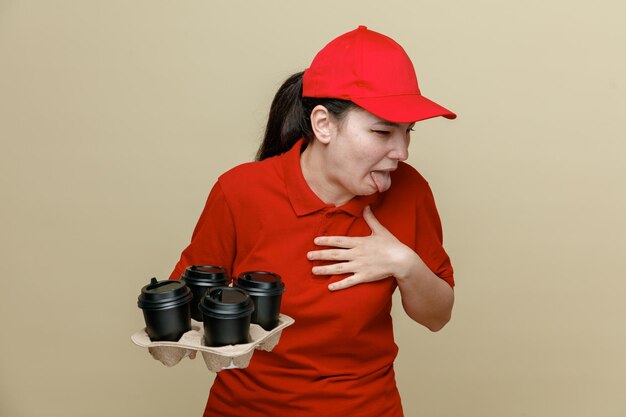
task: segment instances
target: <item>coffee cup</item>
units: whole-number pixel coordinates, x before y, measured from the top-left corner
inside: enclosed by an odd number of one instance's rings
[[[199,309],[198,306],[207,291],[211,288],[228,286],[228,280],[226,272],[224,268],[218,266],[198,265],[195,265],[187,267],[180,279],[185,282],[190,289],[193,296],[190,309],[192,318],[197,321],[203,321],[202,313]]]
[[[183,282],[176,280],[169,280],[159,281],[155,278],[152,278],[150,283],[141,289],[141,293],[138,298],[138,307],[142,309],[145,321],[147,334],[152,341],[178,341],[183,334],[191,329],[190,308],[190,303],[192,296],[190,289]]]
[[[251,297],[255,306],[255,310],[252,315],[251,322],[259,325],[266,330],[272,330],[278,323],[282,294],[286,290],[279,274],[263,271],[242,272],[235,281],[235,287],[245,290]]]
[[[229,345],[244,344],[249,342],[250,319],[255,307],[249,295],[241,289],[229,287],[219,287],[210,289],[202,299],[199,305],[199,309],[202,313],[203,317],[204,337],[206,345],[215,347]]]

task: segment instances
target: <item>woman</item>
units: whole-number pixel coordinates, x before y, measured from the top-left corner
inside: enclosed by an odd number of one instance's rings
[[[431,191],[418,172],[402,161],[407,160],[410,131],[416,121],[438,116],[454,118],[455,114],[421,96],[411,60],[395,41],[362,26],[333,40],[319,52],[306,72],[293,75],[280,88],[272,104],[265,137],[255,161],[237,167],[220,176],[210,194],[189,246],[184,250],[171,278],[178,279],[188,265],[210,264],[224,266],[233,277],[247,270],[265,270],[280,273],[285,283],[281,312],[294,318],[296,323],[285,330],[273,352],[256,351],[248,368],[219,372],[209,395],[204,416],[343,416],[403,416],[392,365],[397,352],[392,333],[391,299],[398,286],[405,312],[415,321],[436,332],[450,319],[453,302],[453,270],[442,244],[441,226]]]

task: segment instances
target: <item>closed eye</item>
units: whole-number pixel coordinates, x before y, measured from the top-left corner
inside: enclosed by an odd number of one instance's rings
[[[390,134],[391,133],[390,131],[382,130],[378,130],[372,129],[371,132],[381,135],[385,136]]]

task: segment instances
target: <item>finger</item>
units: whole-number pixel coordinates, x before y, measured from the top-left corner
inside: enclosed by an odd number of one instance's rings
[[[315,275],[336,275],[348,273],[353,273],[352,266],[350,262],[341,262],[336,264],[328,265],[316,266],[312,268],[312,273]]]
[[[328,289],[332,291],[336,291],[344,289],[349,288],[356,285],[362,283],[356,274],[342,280],[332,283],[328,285]]]
[[[387,230],[377,219],[374,214],[370,206],[368,204],[363,211],[363,217],[367,224],[369,226],[373,233],[376,233]]]
[[[349,250],[345,249],[329,249],[325,250],[312,251],[307,253],[307,258],[310,260],[316,260],[339,261],[344,261],[351,260]]]
[[[339,236],[319,236],[314,239],[314,244],[321,246],[329,246],[341,248],[348,249],[356,247],[358,242],[359,238],[355,237]]]

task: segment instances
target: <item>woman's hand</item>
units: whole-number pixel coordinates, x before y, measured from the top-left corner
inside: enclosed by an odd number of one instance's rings
[[[372,231],[372,235],[364,237],[326,236],[315,237],[314,244],[321,246],[329,246],[334,248],[308,252],[307,256],[309,260],[338,261],[330,265],[312,267],[312,272],[316,275],[331,275],[351,273],[353,274],[343,280],[329,284],[329,290],[341,290],[362,283],[376,281],[392,276],[400,278],[408,274],[407,268],[411,258],[416,256],[414,251],[402,243],[377,220],[369,206],[364,209],[363,215],[364,219]]]
[[[448,283],[436,276],[413,250],[401,242],[379,223],[368,205],[362,215],[372,231],[372,235],[365,237],[356,237],[336,236],[315,238],[315,244],[335,248],[308,252],[307,257],[312,260],[338,261],[334,264],[314,267],[313,273],[319,275],[330,275],[352,273],[352,275],[340,281],[332,283],[327,287],[331,290],[340,290],[362,283],[380,280],[391,276],[395,277],[401,296],[403,308],[412,319],[433,331],[441,329],[450,319],[454,301],[454,292]]]

